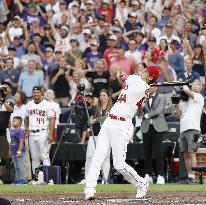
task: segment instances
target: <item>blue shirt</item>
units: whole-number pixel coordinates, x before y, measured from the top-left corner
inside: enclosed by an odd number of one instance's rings
[[[27,97],[31,97],[32,95],[32,90],[34,86],[39,86],[43,87],[44,83],[44,77],[43,73],[35,71],[33,73],[29,73],[28,71],[21,73],[18,84],[20,86],[22,90],[23,91],[25,92]]]
[[[182,72],[177,75],[178,80],[182,80],[183,81],[187,80],[187,76],[188,76],[187,72]],[[195,80],[200,80],[200,76],[199,73],[198,73],[194,71],[193,70],[190,74],[192,78],[193,82]]]
[[[185,68],[184,63],[184,57],[178,52],[174,54],[174,53],[168,55],[168,61],[170,66],[175,70],[177,74],[183,71],[184,71],[184,66]]]
[[[21,129],[11,129],[10,132],[11,141],[10,145],[11,147],[11,151],[12,155],[16,155],[19,147],[20,141],[20,139],[24,139],[25,137],[24,131],[20,128]],[[25,145],[24,145],[21,151],[23,152],[21,153],[25,153]]]

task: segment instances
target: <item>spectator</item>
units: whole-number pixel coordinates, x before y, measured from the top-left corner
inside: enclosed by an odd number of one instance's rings
[[[192,31],[192,22],[189,21],[185,23],[184,26],[184,36],[189,42],[191,47],[194,48],[197,40],[197,35],[195,35]]]
[[[145,156],[145,178],[149,181],[147,182],[153,183],[151,176],[153,170],[152,167],[152,153],[156,154],[155,155],[157,171],[157,184],[161,184],[161,185],[165,184],[164,173],[164,155],[162,149],[163,134],[168,130],[168,127],[166,121],[164,117],[164,111],[166,103],[164,96],[161,95],[157,93],[157,87],[150,87],[150,94],[151,96],[143,108],[144,115],[141,126],[141,130],[143,134],[144,158]]]
[[[151,37],[147,40],[148,48],[148,49],[144,51],[143,56],[142,54],[142,58],[143,62],[146,55],[147,51],[152,52],[153,52],[153,58],[152,60],[154,64],[156,63],[158,58],[160,55],[160,51],[157,47],[156,49],[156,39],[155,37]]]
[[[98,10],[99,17],[100,16],[104,16],[107,23],[111,24],[112,22],[112,13],[113,15],[112,10],[112,3],[111,5],[109,0],[102,0],[102,2]]]
[[[83,31],[82,31],[84,35],[84,41],[81,43],[80,48],[83,53],[87,47],[88,48],[90,45],[92,35],[90,34],[92,34],[90,29],[83,29]]]
[[[86,73],[86,78],[89,78],[92,86],[93,92],[94,97],[98,98],[100,91],[100,90],[104,89],[108,90],[109,86],[109,72],[106,70],[105,72],[105,67],[104,60],[98,60],[95,65],[95,70],[93,71],[85,71]]]
[[[187,58],[185,61],[185,65],[186,71],[184,72],[179,73],[178,76],[178,80],[181,81],[187,81],[189,79],[193,81],[196,80],[200,80],[200,76],[199,73],[198,73],[194,71],[193,70],[193,60],[191,58]]]
[[[158,26],[161,30],[169,23],[170,19],[170,14],[171,8],[165,6],[162,11],[162,15],[158,22]]]
[[[128,20],[126,22],[124,26],[126,31],[127,32],[133,30],[137,30],[135,29],[141,30],[142,26],[138,21],[137,18],[137,14],[134,12],[132,12],[128,14]]]
[[[135,64],[133,59],[131,58],[126,57],[125,54],[125,47],[121,45],[119,45],[115,47],[117,55],[116,53],[116,57],[117,56],[115,60],[113,62],[112,60],[111,66],[115,64],[119,65],[120,68],[122,72],[123,72],[127,75],[130,75],[134,73],[135,71]]]
[[[86,56],[86,63],[89,69],[94,69],[95,62],[103,58],[102,57],[102,56],[100,52],[98,52],[99,43],[98,42],[96,39],[93,39],[90,43],[91,52],[89,52]]]
[[[46,101],[47,99],[50,104],[51,108],[55,113],[55,127],[52,137],[52,143],[55,143],[56,137],[56,132],[57,126],[59,123],[59,119],[61,112],[61,110],[59,104],[54,101],[55,99],[55,95],[53,90],[52,89],[48,89],[45,94]]]
[[[14,95],[16,92],[18,85],[18,83],[20,75],[19,71],[15,70],[13,66],[14,66],[14,62],[12,58],[7,58],[5,61],[5,70],[1,72],[0,73],[0,82],[2,82],[6,80],[9,80],[12,84],[12,93],[10,94]]]
[[[160,56],[162,56],[166,58],[167,59],[168,59],[169,51],[169,47],[166,39],[161,39],[159,43]]]
[[[27,71],[29,61],[32,60],[35,62],[36,66],[36,67],[41,68],[42,68],[42,64],[40,56],[35,53],[37,51],[36,46],[33,42],[30,42],[28,45],[27,52],[28,53],[22,56],[20,61],[22,68],[23,71]]]
[[[58,59],[58,68],[52,71],[51,76],[51,81],[52,87],[55,93],[56,98],[55,101],[60,104],[60,107],[65,106],[67,107],[69,103],[69,97],[70,99],[69,92],[70,88],[69,84],[70,66],[67,65],[65,60],[64,57],[62,57]]]
[[[179,44],[177,40],[172,40],[170,43],[171,52],[168,56],[168,61],[170,66],[174,69],[177,74],[183,71],[184,71],[184,57],[180,54],[178,50]]]
[[[109,82],[109,90],[113,105],[117,100],[119,95],[122,89],[122,85],[120,81],[120,77],[122,73],[121,74],[121,69],[118,64],[113,64],[110,69],[109,71],[110,75]]]
[[[3,39],[0,35],[0,57],[6,57],[4,56],[8,55],[8,50],[5,44],[4,43]]]
[[[68,51],[65,55],[65,58],[68,64],[72,66],[74,66],[74,63],[76,59],[81,59],[83,54],[83,53],[79,47],[80,44],[79,43],[76,37],[72,37],[70,41],[71,48]]]
[[[8,54],[7,59],[10,58],[12,58],[14,62],[13,68],[18,70],[20,65],[20,58],[16,57],[16,47],[12,45],[11,44],[8,48]]]
[[[137,46],[137,41],[134,39],[130,39],[128,43],[129,50],[125,52],[125,56],[128,58],[132,58],[134,60],[135,64],[136,64],[140,63],[142,59],[141,60],[142,55],[140,51],[138,51]]]
[[[192,171],[192,167],[198,166],[197,165],[196,153],[198,149],[198,139],[196,135],[200,135],[200,121],[203,107],[204,103],[204,99],[202,95],[200,94],[202,90],[202,85],[199,81],[195,81],[192,85],[192,86],[191,90],[187,85],[183,86],[183,90],[189,97],[188,101],[182,101],[181,99],[180,103],[176,106],[176,116],[180,117],[180,137],[179,142],[180,152],[183,153],[184,161],[185,165],[187,169],[188,178],[186,182],[187,183],[194,183],[195,181],[195,173],[196,172]]]
[[[25,147],[25,134],[23,130],[22,128],[21,130],[22,118],[17,116],[13,118],[12,123],[12,127],[13,127],[10,131],[11,142],[10,145],[10,150],[15,169],[15,176],[16,180],[12,183],[15,184],[27,184],[25,170],[24,165]]]
[[[11,41],[11,46],[14,46],[16,49],[16,57],[20,59],[21,59],[22,56],[26,53],[26,49],[22,43],[23,40],[24,39],[18,36],[15,36],[12,42]],[[19,67],[18,69],[20,69]]]
[[[111,35],[111,37],[110,35],[108,39],[109,43],[109,48],[106,49],[104,53],[104,58],[106,61],[109,68],[110,66],[112,61],[116,58],[116,54],[114,52],[115,49],[113,48],[118,44],[117,41],[117,37],[115,35]]]
[[[169,65],[167,60],[163,57],[159,57],[157,62],[159,73],[159,77],[157,81],[157,83],[169,82],[169,83],[175,80],[176,78],[176,74],[174,70]],[[163,97],[164,95],[165,101],[165,113],[171,113],[173,108],[171,98],[173,94],[173,88],[169,86],[165,87],[158,87],[158,93],[160,93]]]
[[[25,71],[20,74],[18,85],[18,90],[21,91],[25,92],[26,95],[28,99],[31,99],[32,97],[32,90],[34,86],[38,86],[43,87],[44,83],[44,78],[43,73],[37,72],[36,69],[36,64],[34,60],[29,60],[28,63],[28,67],[29,68],[25,69],[29,71]]]
[[[21,91],[17,91],[14,97],[14,101],[15,103],[13,113],[12,112],[10,119],[10,121],[11,123],[14,117],[18,116],[22,118],[22,121],[21,128],[24,129],[24,121],[26,113],[26,97],[25,93]],[[24,165],[26,177],[27,182],[28,181],[32,180],[31,170],[31,166],[30,155],[28,137],[26,137],[25,140],[25,144],[26,150],[24,158]]]

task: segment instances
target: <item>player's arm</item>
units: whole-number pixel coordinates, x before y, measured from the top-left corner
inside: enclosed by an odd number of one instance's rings
[[[51,117],[50,119],[49,117],[49,140],[51,144],[52,142],[52,138],[55,127],[55,117]]]
[[[26,136],[30,135],[29,134],[29,117],[27,117],[29,116],[25,117],[24,121],[25,131]]]

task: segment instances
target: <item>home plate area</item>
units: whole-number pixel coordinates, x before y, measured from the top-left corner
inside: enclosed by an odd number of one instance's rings
[[[85,201],[83,193],[19,193],[5,194],[1,193],[0,196],[9,200],[12,205],[80,205],[89,204],[102,205],[106,205],[135,204],[133,205],[143,204],[147,205],[151,204],[172,205],[170,204],[181,205],[206,205],[206,200],[204,192],[166,192],[168,193],[160,192],[149,192],[145,198],[139,199],[135,199],[135,193],[121,192],[123,193],[97,193],[95,200],[89,201]]]

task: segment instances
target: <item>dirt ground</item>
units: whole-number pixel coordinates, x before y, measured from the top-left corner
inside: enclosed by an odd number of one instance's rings
[[[1,192],[0,197],[10,200],[12,205],[82,205],[86,204],[107,205],[119,205],[126,204],[130,205],[134,204],[136,205],[141,204],[150,205],[148,204],[166,205],[170,204],[181,205],[206,205],[206,195],[203,191],[202,193],[198,192],[194,192],[164,193],[148,193],[147,197],[143,199],[135,199],[135,193],[122,193],[97,193],[95,200],[91,201],[85,201],[83,193],[28,193],[2,194]]]

